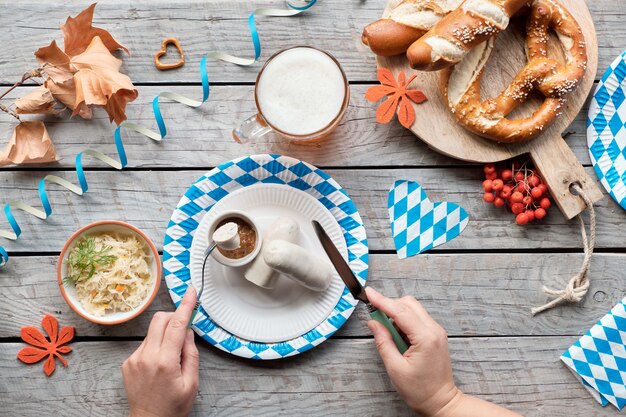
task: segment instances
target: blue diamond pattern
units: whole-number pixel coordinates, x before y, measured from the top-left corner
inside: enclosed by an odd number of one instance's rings
[[[587,126],[587,135],[589,152],[596,174],[611,197],[615,199],[622,208],[626,209],[626,122],[619,114],[626,114],[626,94],[624,90],[626,86],[626,52],[618,56],[604,74],[594,94],[594,98],[590,104]]]
[[[362,220],[355,206],[347,194],[328,174],[309,164],[286,156],[265,154],[239,158],[221,165],[197,180],[187,191],[171,217],[165,237],[163,259],[165,280],[174,303],[179,304],[191,278],[188,266],[193,235],[204,212],[208,212],[215,203],[236,190],[262,182],[283,184],[308,193],[318,199],[333,215],[342,228],[348,249],[348,254],[351,268],[364,284],[367,278],[368,266],[368,245]],[[328,318],[313,330],[295,339],[278,343],[268,344],[245,340],[229,333],[215,324],[201,306],[192,328],[204,339],[220,349],[238,356],[263,360],[280,358],[295,355],[315,347],[335,333],[347,320],[356,306],[356,301],[345,288],[342,296]]]
[[[626,360],[625,356],[626,348],[621,335],[626,333],[626,298],[624,298],[580,339],[561,355],[561,359],[570,369],[573,373],[579,377],[585,387],[592,392],[593,396],[603,405],[610,403],[621,410],[626,404],[626,386],[622,375],[626,375]]]

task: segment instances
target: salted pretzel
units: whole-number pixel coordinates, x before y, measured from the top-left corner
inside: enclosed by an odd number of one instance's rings
[[[580,27],[572,15],[557,0],[534,0],[531,6],[527,24],[527,44],[528,62],[511,83],[499,96],[483,101],[480,96],[481,79],[494,43],[494,37],[473,48],[459,64],[442,71],[442,89],[451,110],[460,124],[479,135],[499,142],[512,143],[529,140],[548,128],[561,113],[565,102],[565,97],[576,88],[584,76],[587,63],[586,43]],[[545,100],[535,112],[527,118],[514,120],[508,119],[507,115],[525,101],[534,89],[544,94]],[[566,55],[566,64],[548,57],[548,41],[550,28],[555,31]]]
[[[435,24],[461,4],[464,0],[396,0],[391,6],[389,16],[378,20],[366,26],[362,35],[362,42],[369,47],[376,54],[382,56],[391,56],[405,53],[411,44],[428,32]]]

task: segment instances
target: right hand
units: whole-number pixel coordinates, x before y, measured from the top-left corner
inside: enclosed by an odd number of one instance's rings
[[[462,394],[453,381],[451,364],[447,341],[447,335],[444,329],[432,319],[421,304],[413,296],[394,300],[385,297],[368,286],[366,290],[371,304],[388,315],[394,322],[401,332],[407,336],[410,347],[403,355],[398,351],[388,330],[377,321],[370,320],[367,325],[373,333],[378,350],[393,384],[406,403],[415,411],[426,417],[434,416]]]

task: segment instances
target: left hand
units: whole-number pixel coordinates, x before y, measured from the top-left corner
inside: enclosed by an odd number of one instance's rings
[[[191,411],[198,390],[199,376],[199,354],[194,342],[193,330],[187,328],[196,300],[196,292],[191,286],[187,291],[179,307],[174,313],[158,312],[153,317],[146,337],[141,345],[124,363],[122,367],[123,379],[128,398],[131,417],[187,417]]]

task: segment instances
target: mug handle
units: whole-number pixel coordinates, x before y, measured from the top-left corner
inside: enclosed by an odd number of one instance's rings
[[[233,129],[232,133],[234,140],[240,143],[245,143],[253,141],[272,131],[272,128],[266,124],[259,114],[255,114],[242,122],[237,128]]]

